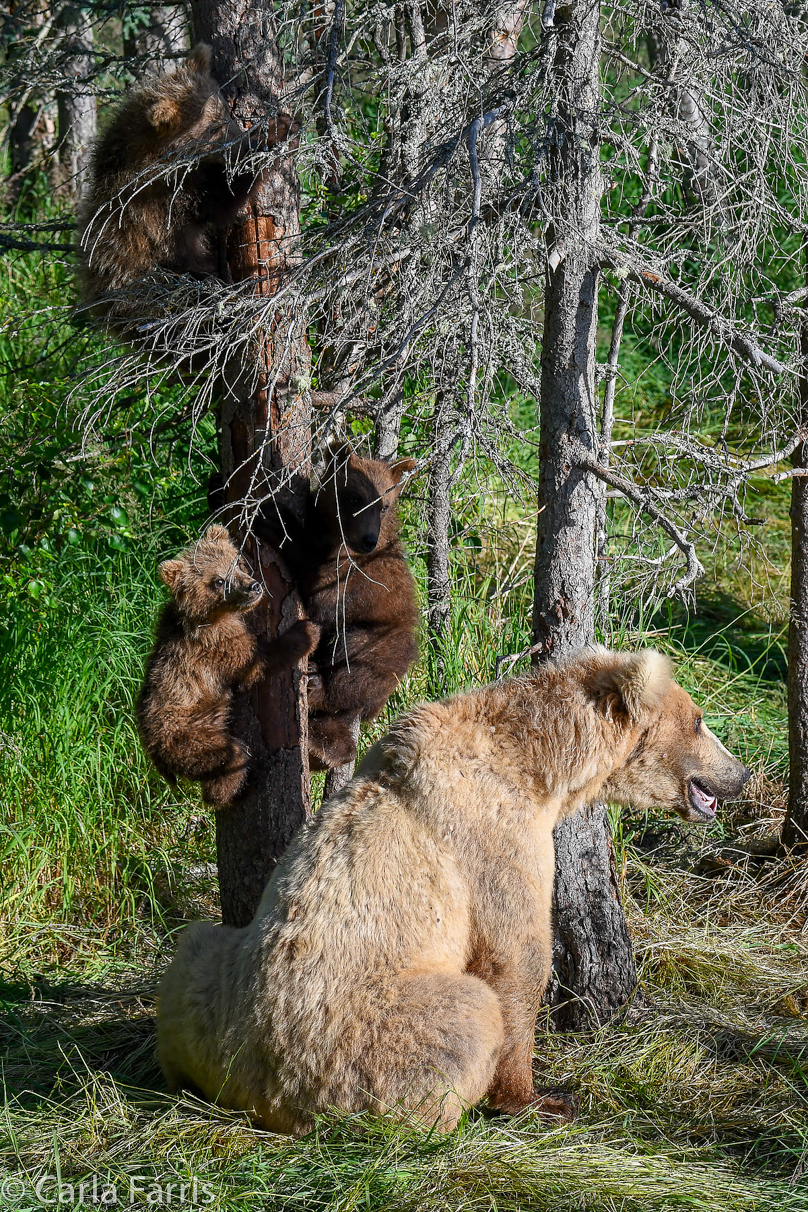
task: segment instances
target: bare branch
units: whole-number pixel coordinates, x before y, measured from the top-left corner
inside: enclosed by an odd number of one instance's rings
[[[781,362],[765,352],[755,340],[745,334],[725,317],[672,280],[630,254],[603,247],[599,251],[598,261],[602,268],[611,269],[621,276],[628,277],[669,300],[708,330],[736,353],[756,368],[762,368],[777,374],[785,373],[786,368]]]
[[[648,490],[644,490],[590,456],[583,448],[579,447],[572,455],[574,463],[580,470],[593,474],[606,484],[616,489],[645,512],[670,537],[685,556],[687,564],[686,574],[673,585],[668,596],[675,596],[685,591],[693,582],[704,574],[704,568],[697,556],[695,545],[655,504]]]

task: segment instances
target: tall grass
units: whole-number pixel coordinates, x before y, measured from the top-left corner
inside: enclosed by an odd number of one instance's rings
[[[6,618],[6,642],[0,655],[0,776],[3,788],[3,814],[0,823],[0,856],[3,872],[3,912],[6,920],[96,922],[104,930],[160,914],[162,892],[171,882],[179,855],[178,842],[194,811],[195,799],[171,790],[151,769],[138,741],[133,708],[161,595],[154,576],[160,540],[156,539],[99,564],[90,552],[74,556],[57,577],[54,600],[45,610],[17,602]],[[189,860],[188,839],[182,842],[182,862]]]
[[[153,772],[139,745],[132,712],[155,619],[163,595],[155,576],[156,564],[167,548],[159,531],[101,562],[87,550],[55,564],[53,601],[45,608],[17,599],[5,610],[5,641],[0,656],[0,777],[3,787],[0,823],[4,918],[79,924],[92,919],[101,929],[114,931],[134,922],[159,919],[173,905],[190,868],[202,867],[214,859],[210,815],[200,811],[197,787],[172,790]],[[731,649],[712,646],[708,656],[699,638],[673,626],[650,637],[674,656],[681,681],[696,695],[724,740],[755,765],[781,773],[786,750],[785,703],[782,685],[746,662],[733,662]],[[511,600],[505,614],[494,577],[489,577],[468,597],[455,597],[449,628],[440,645],[423,643],[421,660],[374,726],[363,737],[363,748],[384,732],[401,709],[441,687],[447,694],[483,683],[496,675],[498,657],[522,652],[529,644],[529,582],[522,588],[523,610]],[[636,634],[617,637],[619,643],[643,642]],[[524,658],[512,666],[516,673],[528,666]],[[423,564],[415,568],[423,582]]]

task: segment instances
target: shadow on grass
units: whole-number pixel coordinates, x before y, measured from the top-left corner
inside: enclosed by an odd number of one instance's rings
[[[14,1099],[21,1107],[34,1107],[43,1098],[68,1096],[85,1084],[88,1073],[106,1072],[117,1084],[161,1091],[164,1087],[155,1051],[155,994],[151,988],[114,990],[66,981],[55,984],[40,982],[0,982],[0,1047],[5,1097]]]
[[[726,668],[732,674],[747,673],[768,682],[785,684],[787,673],[787,626],[783,622],[767,620],[744,608],[743,604],[726,592],[714,591],[699,595],[697,611],[689,614],[680,603],[665,604],[649,621],[653,629],[669,629],[683,649],[690,654],[703,656]]]

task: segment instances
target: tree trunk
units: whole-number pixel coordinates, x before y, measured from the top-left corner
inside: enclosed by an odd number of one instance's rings
[[[596,123],[599,103],[599,5],[579,5],[555,12],[558,42],[555,64],[558,83],[557,141],[551,151],[554,203],[559,220],[549,234],[541,378],[539,507],[536,554],[533,635],[540,660],[593,642],[596,571],[596,533],[601,485],[575,467],[573,449],[578,444],[595,455],[598,449],[598,405],[595,382],[598,276],[592,253],[598,239],[602,184]],[[631,996],[636,980],[631,944],[612,870],[605,807],[597,803],[557,828],[555,976],[549,994],[555,1026],[576,1029],[604,1022]]]
[[[32,164],[36,137],[36,129],[40,113],[31,103],[26,102],[17,113],[9,129],[10,162],[11,176],[15,186],[9,192],[12,201],[16,201],[20,191],[22,178]]]
[[[399,447],[401,423],[405,408],[403,388],[394,393],[392,397],[378,413],[374,423],[373,446],[375,457],[381,459],[395,460]]]
[[[336,793],[350,781],[354,774],[355,760],[330,768],[326,774],[323,797],[324,801]],[[349,725],[351,734],[355,745],[358,743],[361,720],[359,714],[351,720]]]
[[[90,10],[69,4],[62,12],[61,24],[65,32],[65,41],[63,70],[65,77],[74,82],[71,87],[58,91],[59,159],[62,180],[75,201],[81,197],[89,163],[90,148],[97,131],[96,100],[92,85],[94,73],[94,36]]]
[[[4,10],[8,23],[3,46],[7,77],[5,86],[9,100],[8,109],[8,123],[9,173],[5,181],[4,200],[12,212],[18,202],[34,160],[37,144],[43,145],[42,100],[29,93],[30,79],[19,65],[24,56],[24,48],[35,38],[39,37],[45,16],[45,4],[37,4],[26,10],[16,3],[8,3]]]
[[[790,768],[788,806],[782,832],[783,844],[790,847],[808,844],[808,441],[798,447],[793,459],[794,469],[807,472],[792,478],[791,514],[792,542],[791,596],[788,649],[788,699]],[[808,318],[801,329],[800,423],[808,428]],[[806,245],[806,277],[808,281],[808,245]]]
[[[248,702],[237,703],[234,726],[250,747],[256,766],[246,798],[216,813],[217,850],[223,922],[242,926],[251,920],[273,867],[310,811],[305,680],[300,666],[288,673],[265,680]],[[265,491],[279,490],[287,506],[302,516],[309,471],[310,413],[307,393],[310,359],[304,328],[297,335],[280,332],[280,318],[276,330],[266,336],[256,354],[261,361],[257,388],[250,391],[242,386],[254,377],[236,373],[237,386],[226,389],[221,407],[222,471],[230,501],[243,500],[256,471]],[[212,45],[215,73],[243,126],[248,127],[264,118],[283,90],[283,62],[276,43],[271,9],[256,0],[236,5],[233,0],[194,0],[193,13],[195,36]],[[289,159],[266,173],[260,194],[231,233],[227,257],[235,281],[254,280],[256,295],[271,296],[295,252],[299,230],[299,185],[293,162]],[[302,616],[300,601],[272,549],[249,546],[267,590],[264,625],[270,638]],[[270,367],[274,389],[267,389]]]
[[[427,619],[429,636],[433,646],[433,663],[430,672],[430,695],[434,697],[447,693],[444,649],[451,615],[449,536],[451,517],[450,489],[451,485],[451,453],[453,444],[451,432],[451,413],[444,409],[440,393],[436,397],[434,413],[434,441],[428,483],[427,582]]]
[[[707,107],[699,88],[683,79],[680,83],[679,63],[687,51],[687,40],[676,38],[676,29],[681,27],[681,18],[685,0],[680,0],[677,5],[670,4],[665,13],[656,14],[657,29],[648,32],[646,39],[650,65],[661,76],[667,76],[670,83],[677,82],[677,86],[668,89],[668,103],[674,115],[688,136],[686,145],[677,150],[683,172],[682,183],[685,194],[702,205],[719,226],[723,221],[719,175],[714,136],[709,119]],[[660,37],[666,20],[676,18],[676,25],[670,35]]]
[[[148,24],[130,33],[125,39],[124,53],[127,60],[138,59],[142,70],[162,74],[188,50],[188,19],[186,7],[183,3],[156,5],[148,9]]]

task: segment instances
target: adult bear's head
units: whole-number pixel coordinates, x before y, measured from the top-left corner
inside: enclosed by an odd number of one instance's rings
[[[596,650],[588,657],[587,683],[597,706],[619,729],[627,745],[627,753],[607,781],[602,792],[605,799],[643,809],[664,808],[673,809],[686,820],[705,823],[715,818],[718,801],[736,798],[752,773],[726,749],[705,723],[702,711],[672,678],[670,665],[666,658],[651,649],[630,654]]]

